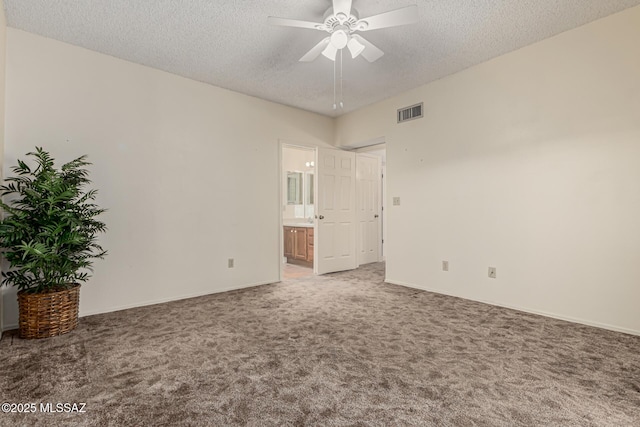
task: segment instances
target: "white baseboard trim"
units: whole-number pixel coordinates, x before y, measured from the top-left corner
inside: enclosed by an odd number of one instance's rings
[[[385,279],[385,283],[406,287],[459,298],[510,309],[528,313],[552,318],[570,322],[599,328],[633,335],[640,336],[640,331],[599,322],[592,321],[543,311],[489,301],[471,298],[451,293],[447,293],[440,290],[432,289],[428,287],[403,282],[389,279]]]
[[[3,333],[10,330],[18,329],[18,323],[14,323],[16,324],[12,324],[4,325],[3,327],[2,333],[3,331]]]
[[[277,283],[278,279],[274,281],[269,281],[253,283],[237,286],[224,288],[213,291],[208,291],[182,295],[174,297],[156,299],[127,305],[119,306],[105,310],[88,311],[80,314],[80,317],[82,317],[119,311],[134,308],[141,307],[186,299],[198,297],[220,293],[260,286]]]
[[[84,317],[98,314],[102,314],[134,308],[141,307],[186,299],[198,297],[231,291],[254,287],[277,283],[278,279],[274,281],[270,281],[260,282],[237,286],[224,288],[213,291],[208,291],[182,295],[174,297],[151,300],[145,301],[143,302],[118,306],[104,310],[89,311],[80,313],[79,317]],[[18,323],[5,325],[3,331],[6,331],[18,328]]]
[[[599,322],[576,318],[538,310],[504,304],[478,299],[474,299],[451,293],[444,292],[427,287],[385,278],[385,283],[416,289],[469,300],[491,305],[543,316],[570,322],[633,335],[640,336],[640,331]],[[277,283],[277,281],[267,281],[243,285],[235,287],[229,287],[209,292],[194,293],[170,298],[164,298],[120,306],[105,310],[90,311],[82,313],[80,317],[106,313],[169,302],[243,289],[253,287]],[[18,328],[18,323],[4,324],[2,332]]]

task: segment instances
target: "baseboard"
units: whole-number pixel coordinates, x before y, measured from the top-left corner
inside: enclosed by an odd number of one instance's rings
[[[277,283],[278,279],[270,281],[260,282],[237,286],[224,288],[213,291],[209,291],[197,293],[181,295],[176,297],[163,298],[159,299],[146,301],[144,302],[119,306],[105,310],[88,311],[80,314],[81,317],[107,313],[141,307],[186,299],[193,298],[220,293],[233,291],[243,289]]]
[[[157,304],[209,295],[226,292],[248,288],[276,283],[277,283],[277,280],[273,281],[267,281],[220,289],[212,292],[203,292],[183,295],[175,297],[152,300],[139,303],[123,305],[104,310],[89,311],[81,313],[79,317],[84,317],[99,314],[109,313],[112,312]],[[18,328],[18,323],[5,325],[2,332]]]
[[[471,298],[426,287],[394,280],[385,279],[385,282],[390,284],[417,289],[439,294],[455,297],[491,305],[510,309],[551,318],[594,327],[637,336],[640,336],[640,331],[603,323],[567,316],[557,314],[518,306],[514,306],[485,300]]]
[[[10,330],[17,329],[18,329],[18,323],[13,324],[3,325],[3,328],[2,333],[3,333]]]
[[[633,335],[640,336],[640,331],[608,324],[581,319],[538,310],[504,304],[478,299],[474,299],[433,289],[427,287],[385,278],[385,283],[416,289],[464,299],[491,305],[515,310],[570,322]],[[80,317],[106,313],[180,300],[226,292],[277,283],[273,281],[265,281],[233,287],[225,288],[211,292],[207,292],[188,294],[176,297],[145,301],[146,302],[120,306],[107,310],[89,311],[81,314]],[[18,323],[5,324],[2,332],[18,328]]]

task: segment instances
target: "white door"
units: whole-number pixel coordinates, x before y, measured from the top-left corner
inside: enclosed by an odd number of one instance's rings
[[[323,274],[331,272],[353,269],[357,268],[356,233],[356,162],[355,153],[333,149],[318,148],[316,156],[316,183],[317,187],[316,210],[315,251],[315,274]]]
[[[380,158],[376,156],[358,153],[356,156],[357,186],[357,236],[358,264],[361,265],[379,261],[380,257],[381,235],[381,205],[380,201],[381,183],[381,162]]]

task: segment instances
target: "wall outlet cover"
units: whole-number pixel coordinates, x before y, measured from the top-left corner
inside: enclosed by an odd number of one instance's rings
[[[234,268],[234,260],[233,258],[229,258],[228,261],[228,268]]]
[[[449,271],[449,262],[447,261],[442,261],[442,270],[445,271]]]
[[[489,267],[488,270],[488,277],[491,278],[496,278],[496,268],[494,267]]]
[[[400,197],[393,197],[393,205],[395,206],[399,206],[400,204]]]

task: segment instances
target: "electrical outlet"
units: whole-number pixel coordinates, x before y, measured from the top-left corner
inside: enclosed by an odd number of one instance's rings
[[[496,268],[494,267],[489,267],[488,270],[488,277],[491,278],[496,278]]]
[[[442,270],[445,271],[449,271],[449,262],[447,261],[442,261]]]
[[[234,268],[234,258],[229,258],[228,261],[228,268]]]
[[[393,205],[395,206],[399,206],[400,204],[400,197],[393,197]]]

